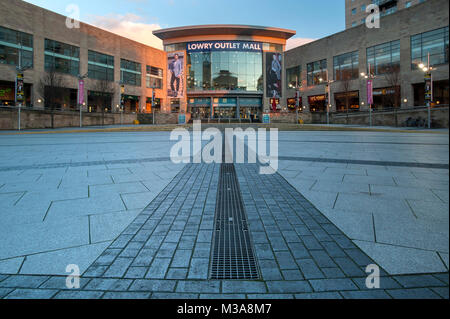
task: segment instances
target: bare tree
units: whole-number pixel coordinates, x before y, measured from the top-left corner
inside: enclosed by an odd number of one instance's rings
[[[114,87],[113,82],[107,81],[106,79],[102,79],[100,80],[96,80],[94,87],[93,85],[94,90],[99,94],[96,97],[96,104],[101,108],[102,118],[102,125],[104,125],[105,115],[105,110],[108,106],[111,107],[111,99],[114,92]]]
[[[340,87],[341,85],[341,90],[344,95],[346,110],[346,120],[347,126],[349,123],[349,111],[350,103],[351,83],[352,77],[350,72],[344,72],[346,73],[342,73]]]
[[[45,108],[49,109],[51,113],[51,127],[54,128],[54,114],[56,110],[60,104],[58,103],[64,98],[65,88],[65,83],[64,78],[62,73],[56,72],[55,68],[51,66],[51,69],[46,70],[39,81],[37,89],[39,93],[44,100],[44,104]]]
[[[393,95],[392,93],[390,99],[391,104],[394,108],[395,124],[395,126],[398,126],[398,120],[397,111],[400,106],[401,100],[401,79],[400,66],[398,65],[391,65],[391,67],[389,67],[388,71],[385,75],[385,78],[388,85],[393,91]]]

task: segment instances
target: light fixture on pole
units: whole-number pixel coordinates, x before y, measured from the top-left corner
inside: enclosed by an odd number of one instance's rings
[[[366,80],[367,98],[367,103],[369,107],[369,125],[372,126],[372,114],[373,94],[373,82],[376,77],[371,71],[371,66],[369,62],[368,65],[368,74],[367,74],[363,72],[361,73],[361,77]]]
[[[82,126],[82,106],[84,106],[86,105],[84,95],[84,89],[85,85],[84,80],[88,75],[88,73],[84,74],[86,75],[78,75],[78,90],[77,103],[79,108],[80,114],[80,129]]]
[[[425,80],[425,99],[427,108],[428,118],[428,128],[431,129],[431,104],[433,100],[433,80],[432,71],[435,70],[430,64],[430,53],[428,53],[427,56],[427,63],[426,67],[423,63],[421,63],[417,66],[425,73],[424,82]]]
[[[16,70],[15,93],[15,105],[18,106],[18,129],[20,132],[21,128],[21,109],[25,98],[24,81],[24,71],[31,68],[31,66],[29,65],[23,66],[22,63],[22,44],[20,44],[19,55],[18,66],[16,66]]]
[[[296,76],[296,83],[295,87],[296,91],[296,97],[295,95],[296,101],[296,124],[299,124],[299,117],[300,93],[300,88],[298,84],[298,76]]]
[[[331,83],[335,82],[333,81],[335,80],[330,80],[329,77],[328,69],[326,69],[326,79],[327,77],[326,84],[327,82],[326,89],[326,103],[327,121],[327,125],[331,124],[330,123],[329,118],[329,113],[331,105],[330,101],[331,99]],[[323,78],[319,78],[319,82],[324,82]]]

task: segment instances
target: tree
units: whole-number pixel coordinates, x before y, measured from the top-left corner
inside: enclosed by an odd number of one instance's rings
[[[342,72],[341,82],[340,87],[341,85],[341,90],[344,94],[346,110],[346,120],[347,126],[349,123],[349,114],[350,100],[351,84],[352,76],[350,72],[344,72],[343,74]]]
[[[400,65],[391,65],[388,69],[387,73],[385,74],[385,78],[388,85],[393,91],[393,94],[390,95],[390,100],[391,104],[394,108],[395,126],[398,126],[398,120],[397,111],[400,106],[401,100],[401,80]]]
[[[113,82],[107,81],[106,79],[102,79],[100,80],[96,80],[95,84],[93,87],[97,94],[96,99],[96,105],[100,107],[101,108],[102,118],[102,125],[104,125],[105,113],[105,109],[108,107],[112,107],[111,104],[111,97],[114,93],[114,89]]]
[[[64,98],[65,90],[65,84],[64,77],[62,73],[57,72],[53,65],[51,68],[45,71],[38,84],[38,91],[41,96],[44,100],[44,104],[45,108],[49,109],[51,113],[51,128],[54,128],[54,115],[55,111],[58,107],[60,101]]]

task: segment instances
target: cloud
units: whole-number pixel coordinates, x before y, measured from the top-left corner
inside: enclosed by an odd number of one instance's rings
[[[153,35],[151,32],[162,28],[159,24],[148,24],[143,22],[144,19],[138,15],[132,14],[121,15],[117,14],[110,14],[105,16],[90,16],[88,19],[88,23],[119,35],[133,40],[153,47],[159,49],[163,49],[162,41]]]
[[[303,45],[314,41],[317,39],[303,38],[292,38],[287,40],[286,49],[287,50],[289,50]]]

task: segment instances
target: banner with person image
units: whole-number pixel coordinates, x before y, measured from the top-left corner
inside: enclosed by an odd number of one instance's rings
[[[172,53],[168,53],[168,71],[167,73],[168,77],[167,81],[168,85],[168,98],[184,98],[184,90],[185,60],[185,56],[184,52],[174,52]]]
[[[267,96],[271,98],[281,98],[282,94],[282,53],[266,52],[266,73],[267,85],[266,89],[267,91]]]

